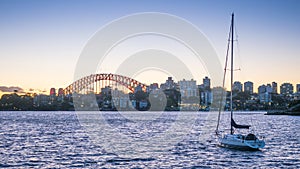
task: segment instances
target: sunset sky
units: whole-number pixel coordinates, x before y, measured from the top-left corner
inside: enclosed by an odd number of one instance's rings
[[[274,82],[280,84],[284,82],[290,82],[294,84],[300,83],[300,0],[274,0],[270,1],[254,0],[244,1],[232,0],[226,1],[196,0],[192,1],[166,0],[133,1],[127,0],[113,1],[54,0],[44,1],[30,0],[0,0],[0,86],[16,86],[27,90],[31,88],[49,91],[50,87],[63,88],[72,83],[76,64],[82,50],[87,42],[99,29],[113,20],[131,14],[143,12],[159,12],[172,14],[185,19],[199,28],[209,40],[215,49],[222,65],[224,61],[230,22],[231,13],[235,12],[239,48],[235,66],[242,69],[236,75],[235,80],[243,82],[253,80],[255,91],[259,85]],[[152,82],[163,82],[165,76],[155,76],[150,78]],[[149,76],[145,77],[141,75],[137,80],[148,83]],[[205,74],[196,78],[199,84]],[[109,71],[110,64],[104,70]]]

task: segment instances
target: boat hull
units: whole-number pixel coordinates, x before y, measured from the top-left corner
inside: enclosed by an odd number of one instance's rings
[[[262,140],[257,139],[251,140],[245,140],[245,136],[239,134],[237,135],[226,135],[223,137],[219,138],[219,146],[229,148],[243,150],[255,151],[261,149],[259,148],[263,148],[265,146],[265,142]]]

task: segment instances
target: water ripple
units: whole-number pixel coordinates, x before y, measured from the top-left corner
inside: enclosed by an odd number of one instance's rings
[[[205,118],[199,111],[199,119],[197,119],[192,130],[187,134],[186,138],[178,143],[174,143],[168,150],[160,152],[158,156],[146,158],[122,158],[117,155],[106,151],[101,147],[93,144],[89,137],[78,121],[75,112],[0,112],[0,168],[101,168],[191,168],[300,168],[300,133],[298,132],[300,127],[300,117],[282,116],[264,116],[263,113],[239,113],[234,118],[250,122],[255,126],[255,132],[266,137],[266,146],[263,150],[254,152],[231,150],[218,147],[213,133],[207,140],[201,140],[201,128],[204,124]],[[171,114],[164,117],[163,116],[150,122],[145,122],[138,124],[134,121],[128,120],[113,113],[105,114],[111,126],[117,127],[121,132],[134,137],[150,137],[165,130],[177,118]],[[222,122],[229,119],[228,114],[223,114],[221,128],[228,128],[228,123]],[[148,132],[139,132],[144,130]]]

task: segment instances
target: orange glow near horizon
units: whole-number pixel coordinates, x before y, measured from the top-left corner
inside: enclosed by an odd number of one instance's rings
[[[253,79],[243,78],[239,78],[242,80],[234,80],[236,81],[240,81],[242,84],[247,81],[251,81],[255,84],[254,85],[253,91],[257,93],[258,87],[261,85],[265,84],[270,84],[275,81],[278,85],[278,94],[280,91],[280,86],[284,83],[289,83],[293,84],[294,88],[294,92],[296,92],[296,85],[300,83],[300,82],[292,80],[284,80],[279,81],[263,78],[257,78],[257,80]],[[32,88],[26,86],[26,88],[23,88],[22,85],[18,86],[19,85],[8,85],[7,87],[13,86],[22,88],[24,92],[17,92],[17,94],[22,95],[27,93],[32,94],[36,93],[37,94],[44,94],[48,95],[50,91],[50,88],[54,88],[58,90],[58,88],[66,88],[69,84],[66,85],[62,87],[60,86],[50,85],[52,86],[48,85],[46,87]],[[149,74],[148,73],[146,79],[142,76],[137,76],[136,79],[137,80],[148,85],[150,85],[150,83],[157,83],[160,85],[161,83],[165,83],[165,80],[167,80],[166,75],[163,75],[161,78],[156,76],[154,77],[148,77],[151,75]],[[198,85],[202,84],[202,79],[205,77],[196,79]],[[9,94],[15,92],[4,92],[0,90],[0,97],[4,94]],[[227,90],[230,90],[229,80],[225,79],[227,80],[226,87]],[[152,81],[152,79],[159,79],[159,81]],[[175,79],[174,78],[175,82],[178,82],[178,79]],[[213,83],[211,87],[216,87]],[[4,86],[5,85],[0,85],[0,86]],[[189,80],[191,79],[187,79],[185,80]],[[181,79],[179,79],[179,80],[183,80]]]

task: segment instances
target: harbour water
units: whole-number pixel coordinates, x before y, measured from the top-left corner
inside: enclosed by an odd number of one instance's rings
[[[213,131],[208,137],[203,137],[203,130],[206,124],[215,124],[216,118],[207,118],[210,112],[191,112],[197,117],[192,127],[183,139],[153,155],[149,151],[149,156],[121,157],[117,152],[110,152],[101,145],[94,142],[90,135],[79,120],[77,112],[0,112],[0,167],[23,168],[92,168],[190,168],[300,168],[300,116],[267,116],[263,114],[266,112],[245,112],[235,113],[235,119],[240,123],[252,124],[255,133],[265,137],[266,144],[265,148],[259,151],[242,151],[234,150],[218,147]],[[120,131],[135,137],[143,132],[143,137],[148,134],[150,138],[153,132],[175,123],[178,116],[178,112],[170,112],[163,118],[157,117],[157,112],[153,112],[155,120],[150,121],[153,125],[145,131],[141,128],[137,130],[137,124],[141,118],[145,121],[144,114],[137,114],[140,112],[128,112],[128,114],[135,117],[135,121],[126,119],[121,113],[114,112],[104,113],[102,112],[97,115],[105,116],[110,125],[116,128],[122,128]],[[221,128],[226,128],[229,117],[227,112],[222,117],[222,123]],[[140,149],[137,145],[136,149]]]

